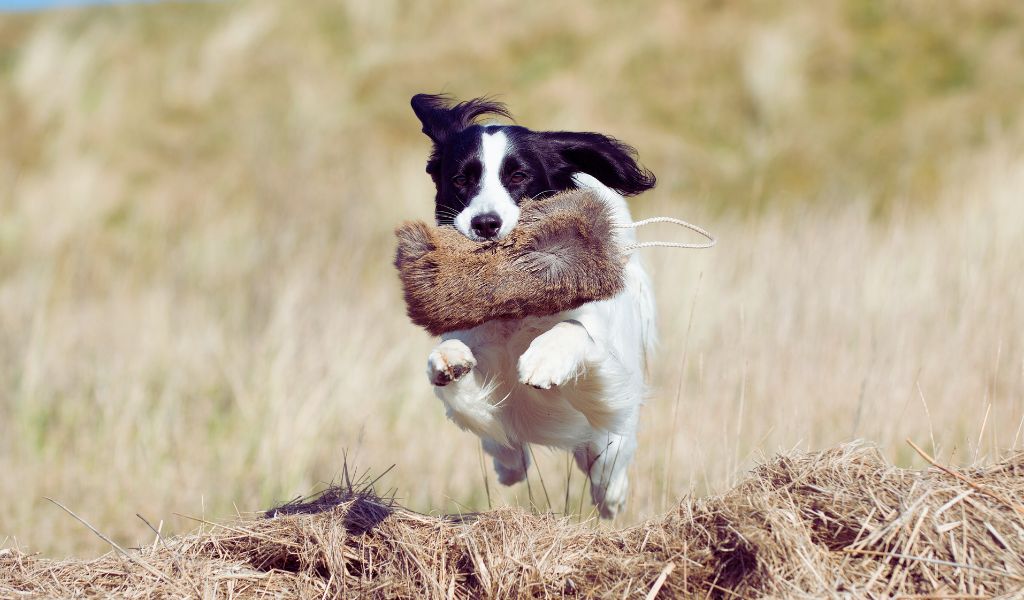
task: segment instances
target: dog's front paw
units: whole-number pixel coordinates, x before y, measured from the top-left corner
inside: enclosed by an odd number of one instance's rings
[[[519,357],[518,368],[519,382],[540,389],[549,389],[563,385],[579,376],[583,370],[586,351],[584,344],[591,343],[589,336],[581,325],[573,323],[560,323],[550,330],[534,339],[527,350]]]
[[[520,358],[518,364],[518,373],[520,382],[540,389],[549,389],[563,385],[577,376],[580,369],[579,361],[574,356],[554,349],[541,350],[531,346]]]
[[[460,379],[472,370],[477,364],[476,360],[468,346],[460,340],[451,339],[443,342],[436,347],[428,357],[427,374],[431,383],[436,386],[445,386]]]

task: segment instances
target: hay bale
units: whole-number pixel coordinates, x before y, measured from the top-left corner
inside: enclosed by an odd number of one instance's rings
[[[431,517],[403,509],[365,489],[337,488],[310,502],[284,505],[267,517],[237,521],[136,552],[130,560],[114,552],[92,561],[53,561],[9,550],[0,557],[0,596],[27,594],[52,597],[115,594],[125,596],[239,596],[423,598],[476,597],[508,598],[558,596],[646,598],[654,586],[659,597],[890,597],[895,596],[966,597],[1019,596],[1024,588],[1024,453],[1016,453],[989,467],[957,470],[958,478],[938,469],[906,470],[893,467],[874,448],[853,444],[820,452],[780,456],[755,469],[742,483],[723,495],[681,501],[677,508],[657,519],[619,531],[602,531],[551,515],[536,515],[509,508],[464,516]]]

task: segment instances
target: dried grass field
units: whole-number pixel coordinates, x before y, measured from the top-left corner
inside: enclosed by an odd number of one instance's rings
[[[461,97],[496,93],[529,128],[602,131],[630,142],[660,179],[657,189],[631,201],[635,218],[669,214],[702,224],[720,238],[712,251],[644,250],[657,293],[660,337],[627,513],[604,530],[632,526],[675,509],[683,496],[723,492],[778,451],[822,449],[855,439],[868,440],[900,468],[926,465],[903,441],[911,437],[945,464],[987,464],[1024,445],[1024,7],[995,0],[945,5],[828,0],[812,3],[572,3],[557,10],[529,3],[284,2],[252,1],[96,7],[0,16],[0,545],[52,557],[97,556],[109,546],[44,498],[62,502],[122,546],[152,545],[154,536],[137,512],[173,536],[195,529],[187,515],[213,520],[256,511],[338,482],[345,463],[374,474],[409,509],[436,515],[510,506],[587,517],[591,509],[564,455],[537,447],[529,486],[499,487],[474,438],[448,423],[423,374],[432,339],[407,322],[392,261],[394,226],[432,214],[432,186],[423,168],[429,146],[407,104],[412,93],[445,91]],[[669,229],[644,232],[647,239],[677,234]]]

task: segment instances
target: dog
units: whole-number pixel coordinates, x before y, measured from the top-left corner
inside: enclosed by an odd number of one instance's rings
[[[592,500],[603,518],[614,518],[626,504],[628,488],[627,471],[637,447],[638,412],[647,394],[646,371],[655,343],[655,307],[648,277],[634,252],[625,267],[625,288],[616,296],[552,316],[490,321],[472,329],[445,334],[427,358],[427,375],[450,420],[481,438],[483,448],[492,458],[499,482],[508,486],[525,480],[529,464],[527,444],[537,444],[571,451],[579,468],[589,477]],[[577,187],[592,187],[609,206],[616,222],[632,222],[624,196],[633,196],[655,187],[655,175],[637,163],[635,149],[609,136],[596,133],[530,130],[517,125],[479,124],[478,119],[488,115],[512,118],[504,105],[484,98],[457,102],[444,95],[417,94],[410,103],[433,147],[425,168],[436,186],[435,213],[437,225],[451,225],[471,240],[486,241],[504,238],[517,224],[521,199],[538,198]],[[617,234],[623,244],[636,240],[630,229]]]

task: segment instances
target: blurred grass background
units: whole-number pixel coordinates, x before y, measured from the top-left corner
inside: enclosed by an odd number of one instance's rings
[[[422,373],[432,341],[406,321],[391,261],[393,227],[402,220],[432,216],[432,187],[423,169],[429,146],[407,104],[416,91],[499,96],[531,128],[602,131],[634,144],[660,187],[633,202],[636,217],[669,214],[697,221],[721,235],[719,248],[705,252],[647,251],[660,303],[662,340],[624,524],[661,512],[681,494],[719,490],[764,452],[865,437],[904,464],[915,462],[902,440],[911,436],[956,463],[981,459],[1019,444],[1024,405],[1024,4],[1011,1],[935,2],[573,2],[556,7],[510,2],[307,1],[301,4],[256,0],[97,7],[0,16],[0,488],[0,543],[56,555],[99,552],[103,543],[41,498],[53,496],[126,545],[153,541],[136,511],[173,533],[193,526],[174,512],[212,518],[260,508],[311,491],[340,475],[343,461],[378,472],[397,465],[382,481],[413,509],[439,511],[481,509],[489,505],[476,439],[448,424]],[[580,510],[581,483],[560,454],[535,449],[553,508]],[[531,488],[498,489],[488,466],[491,502],[548,505],[534,470]]]

